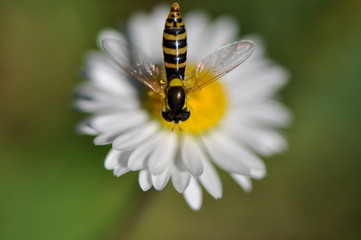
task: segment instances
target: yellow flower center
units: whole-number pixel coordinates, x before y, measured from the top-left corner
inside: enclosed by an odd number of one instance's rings
[[[178,133],[186,132],[195,135],[202,133],[217,125],[224,115],[227,107],[227,98],[223,86],[219,80],[208,85],[202,89],[192,94],[187,94],[186,100],[187,102],[187,106],[190,110],[191,114],[188,120],[179,123],[182,131]],[[173,123],[165,121],[162,117],[162,109],[164,108],[164,104],[161,100],[158,94],[151,93],[146,95],[143,107],[148,110],[153,118],[161,122],[164,127],[170,129],[174,129],[174,131],[178,131],[178,127]]]

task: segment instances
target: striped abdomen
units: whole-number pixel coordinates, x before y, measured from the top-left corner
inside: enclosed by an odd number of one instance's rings
[[[171,8],[170,12],[166,20],[165,27],[163,34],[163,46],[164,62],[168,81],[174,78],[179,78],[183,80],[184,76],[186,63],[187,45],[186,30],[182,19],[180,15],[178,3],[174,3]]]

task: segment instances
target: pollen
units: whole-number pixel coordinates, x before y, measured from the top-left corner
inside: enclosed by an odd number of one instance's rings
[[[227,107],[227,98],[221,80],[219,80],[208,85],[202,89],[194,93],[188,94],[186,98],[187,106],[190,110],[191,114],[188,120],[179,123],[179,128],[172,123],[165,121],[162,117],[162,110],[164,107],[164,103],[158,94],[151,92],[146,96],[143,106],[150,114],[152,118],[160,122],[167,129],[179,132],[180,134],[185,133],[189,133],[193,135],[197,135],[205,132],[218,124],[225,114]]]

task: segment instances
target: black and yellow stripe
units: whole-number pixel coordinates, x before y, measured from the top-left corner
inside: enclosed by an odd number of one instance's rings
[[[174,78],[184,79],[184,76],[187,56],[187,43],[186,30],[182,19],[179,10],[180,8],[178,3],[173,3],[173,4],[166,20],[163,35],[163,47],[164,61],[166,72],[168,82]]]

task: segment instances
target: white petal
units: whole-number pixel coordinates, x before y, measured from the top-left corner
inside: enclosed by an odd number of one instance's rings
[[[237,87],[241,87],[243,84],[247,84],[247,82],[252,81],[255,76],[256,76],[266,68],[269,67],[270,62],[263,59],[257,59],[257,61],[254,60],[255,56],[251,55],[247,60],[238,67],[234,69],[226,75],[225,76],[222,80],[226,80],[227,83],[230,84],[230,90]]]
[[[253,150],[262,155],[267,156],[280,152],[284,151],[287,147],[287,143],[282,135],[277,132],[273,130],[265,129],[264,127],[248,126],[238,124],[236,120],[231,121],[227,119],[227,120],[222,123],[222,128],[231,136],[239,141],[243,142],[253,149]]]
[[[129,156],[131,152],[127,151],[128,152],[121,152],[121,153],[118,160],[118,165],[114,170],[114,175],[118,177],[128,172],[129,172],[129,168],[127,166],[127,162],[129,158]]]
[[[105,28],[107,29],[103,29],[98,35],[98,40],[97,38],[98,46],[101,47],[102,45],[102,40],[108,38],[114,38],[123,39],[125,38],[123,34],[116,30],[109,28]]]
[[[206,31],[208,27],[210,22],[209,17],[205,12],[198,11],[194,11],[185,16],[184,19],[187,30],[187,35],[188,51],[187,53],[189,61],[193,62],[195,64],[209,54],[214,50],[209,48],[207,31]],[[203,38],[206,41],[202,41]]]
[[[156,63],[156,61],[161,62],[162,57],[162,44],[161,46],[162,39],[162,35],[164,26],[164,22],[167,16],[167,11],[164,9],[156,9],[154,13],[158,15],[149,16],[143,12],[139,12],[133,15],[128,22],[127,27],[129,34],[131,42],[142,49],[147,57],[151,59]]]
[[[146,122],[142,121],[137,121],[131,122],[129,118],[123,122],[118,122],[117,124],[113,125],[104,125],[104,127],[109,127],[109,129],[103,129],[104,133],[101,134],[94,139],[94,144],[97,145],[104,145],[113,143],[113,147],[116,149],[121,150],[128,150],[127,148],[123,148],[121,144],[124,143],[121,141],[132,138],[135,133],[133,132],[139,132],[139,129],[146,129],[147,127],[151,127]],[[116,141],[118,142],[112,142],[114,141],[119,138],[120,139]],[[141,139],[145,136],[140,136]],[[137,139],[139,138],[135,139],[133,140],[139,140]],[[130,143],[134,143],[133,141]]]
[[[245,190],[243,191],[250,192],[252,189],[252,183],[249,177],[243,176],[244,175],[235,174],[231,174],[232,178]]]
[[[90,52],[87,56],[87,62],[85,72],[86,77],[92,80],[92,84],[100,89],[108,91],[110,93],[114,93],[124,97],[136,97],[137,91],[130,82],[129,75],[122,70],[103,55],[98,52]]]
[[[144,169],[139,172],[139,179],[138,177],[139,184],[142,190],[145,191],[149,190],[152,186],[151,177],[149,171],[145,169]]]
[[[211,52],[215,50],[219,47],[225,44],[235,41],[235,38],[238,34],[238,27],[236,22],[235,19],[229,16],[223,16],[219,17],[209,26],[207,30],[208,34],[207,36],[212,36],[212,41],[209,41],[208,46],[206,46],[210,49],[210,53]]]
[[[238,143],[228,135],[224,132],[220,131],[215,140],[220,144],[224,144],[224,149],[229,152],[238,159],[251,169],[251,175],[253,178],[253,172],[261,173],[265,174],[266,170],[266,168],[264,162],[254,154],[245,147]],[[259,176],[259,174],[256,175]]]
[[[128,172],[129,170],[127,167],[127,163],[129,156],[130,153],[129,152],[125,152],[114,150],[112,148],[108,154],[105,161],[105,168],[109,170],[113,169],[114,175],[118,176],[118,177]]]
[[[138,96],[134,94],[133,95],[129,94],[122,94],[118,92],[110,91],[101,87],[98,86],[91,82],[85,82],[77,87],[75,90],[76,92],[76,96],[85,99],[96,101],[101,101],[101,102],[109,104],[111,106],[118,107],[118,108],[122,107],[126,109],[130,103],[132,107],[141,105]],[[121,79],[116,80],[121,82]]]
[[[149,170],[152,175],[158,175],[162,174],[165,170],[169,168],[170,164],[174,161],[177,148],[177,138],[176,134],[172,133],[165,135],[160,141],[160,145],[156,146],[154,150],[151,154],[149,158],[148,166]]]
[[[189,172],[181,171],[174,166],[172,169],[172,182],[174,187],[179,193],[183,193],[188,186],[191,178],[191,174]]]
[[[122,152],[111,149],[108,153],[105,160],[105,168],[109,170],[111,170],[115,168],[118,164],[118,160],[120,156],[121,153]]]
[[[285,107],[278,102],[273,100],[267,100],[269,101],[246,103],[248,104],[238,105],[237,108],[230,109],[228,116],[237,119],[241,124],[245,124],[265,126],[283,127],[289,125],[291,118],[290,114]]]
[[[136,128],[132,129],[127,132],[123,133],[114,140],[113,144],[113,148],[119,150],[125,151],[130,150],[135,148],[152,135],[158,130],[159,126],[156,122],[149,122],[151,123],[143,124],[143,125]]]
[[[154,36],[150,40],[153,42],[149,44],[150,46],[150,51],[148,54],[156,61],[155,63],[161,64],[163,60],[163,53],[161,44],[158,44],[162,41],[164,26],[165,20],[169,11],[169,7],[164,5],[159,5],[153,9],[151,13],[148,17],[149,26],[148,27],[148,33]]]
[[[244,78],[249,80],[242,83],[244,84],[240,84],[235,88],[231,90],[233,101],[238,102],[245,102],[245,101],[266,99],[274,96],[277,91],[287,82],[288,76],[287,72],[283,68],[279,67],[272,67],[266,66],[262,71],[255,73],[254,76],[241,76],[238,78]],[[240,91],[243,94],[239,94]]]
[[[276,65],[273,61],[267,59],[264,55],[264,49],[263,44],[259,37],[251,36],[245,36],[241,38],[244,39],[254,40],[256,47],[254,51],[250,57],[240,66],[236,68],[226,75],[224,78],[227,79],[227,83],[229,80],[236,86],[240,86],[244,83],[254,82],[253,81],[259,74],[264,72]],[[264,86],[257,86],[261,88]]]
[[[209,154],[217,165],[226,171],[230,172],[231,173],[237,173],[249,176],[251,175],[251,169],[242,161],[240,161],[239,157],[234,155],[234,153],[230,152],[225,148],[225,144],[223,143],[218,143],[215,138],[217,138],[219,134],[213,134],[210,136],[204,136],[202,137],[202,141],[204,144]]]
[[[265,177],[266,175],[266,171],[261,169],[253,169],[251,170],[252,176],[252,178],[257,179],[261,179]]]
[[[200,181],[206,190],[216,199],[221,198],[222,196],[222,186],[220,178],[212,164],[211,164],[207,158],[203,158],[202,161],[204,169],[203,173],[199,178]]]
[[[133,171],[136,171],[145,168],[147,163],[148,158],[150,154],[153,150],[159,143],[159,142],[163,135],[163,133],[158,133],[160,134],[154,134],[157,136],[155,136],[139,146],[134,151],[130,156],[128,162],[128,168]]]
[[[152,183],[155,189],[159,191],[163,189],[166,185],[168,182],[170,177],[170,173],[169,169],[166,169],[162,174],[154,176],[155,175],[151,175],[151,177]]]
[[[134,109],[135,110],[127,111],[115,112],[103,113],[98,115],[94,115],[94,116],[90,118],[90,126],[95,129],[101,132],[121,132],[134,126],[139,125],[149,120],[149,116],[145,111]]]
[[[112,132],[109,132],[98,135],[93,141],[94,144],[97,145],[106,145],[110,144],[118,137],[120,133],[116,131]]]
[[[209,17],[209,15],[204,12],[198,11],[193,11],[185,16],[184,20],[186,25],[187,30],[188,50],[188,59],[194,63],[196,63],[202,59],[222,45],[232,42],[237,34],[238,30],[237,25],[234,19],[228,16],[224,16],[219,18],[212,22]],[[212,41],[208,41],[208,39],[212,39]]]
[[[119,99],[113,98],[112,102],[95,99],[90,99],[78,98],[74,103],[73,105],[76,110],[83,112],[87,112],[92,113],[110,111],[118,111],[127,110],[131,108],[131,106],[136,104],[134,102],[128,106],[116,104],[119,102]],[[136,107],[138,106],[132,106],[134,107],[132,108]]]
[[[114,111],[125,110],[131,110],[129,109],[139,108],[140,104],[139,99],[134,97],[127,97],[114,94],[107,91],[102,90],[94,86],[93,84],[86,83],[81,85],[75,90],[76,94],[77,100],[74,105],[75,109],[86,112]]]
[[[90,118],[88,118],[82,121],[77,125],[76,129],[78,133],[81,133],[89,135],[97,135],[99,132],[95,130],[95,129],[90,126]]]
[[[183,195],[184,195],[184,197],[189,206],[194,210],[198,210],[201,208],[202,202],[202,191],[197,181],[194,177],[191,177],[191,180],[188,186]]]
[[[203,173],[202,158],[206,158],[205,157],[203,153],[200,149],[196,141],[192,137],[187,134],[184,134],[182,141],[181,153],[181,157],[184,163],[184,164],[192,174],[193,176],[198,177]]]
[[[177,152],[176,157],[174,164],[176,168],[180,171],[189,172],[189,169],[185,166],[184,162],[181,157],[179,153],[180,152]]]
[[[127,31],[128,31],[131,38],[131,42],[138,47],[141,47],[142,49],[146,54],[146,55],[150,55],[150,43],[147,41],[143,41],[146,39],[148,40],[153,38],[146,34],[148,34],[147,28],[149,24],[147,20],[147,14],[144,12],[137,12],[131,16],[128,22]]]
[[[237,143],[227,135],[223,132],[216,130],[210,135],[211,141],[208,140],[208,145],[213,145],[214,150],[210,149],[210,146],[206,149],[211,152],[216,150],[215,156],[211,155],[218,165],[224,168],[231,173],[237,173],[248,176],[253,176],[253,173],[256,172],[258,177],[262,172],[265,176],[265,166],[262,160],[250,152],[244,147]]]
[[[126,167],[122,167],[124,166],[120,167],[115,169],[114,170],[113,172],[115,176],[119,177],[123,175],[128,172],[129,172],[129,169]]]

